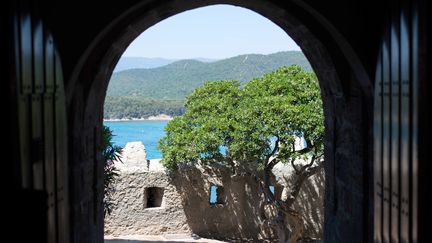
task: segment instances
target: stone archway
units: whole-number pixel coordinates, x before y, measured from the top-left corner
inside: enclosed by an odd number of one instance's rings
[[[325,153],[326,159],[325,238],[326,242],[343,242],[349,239],[363,243],[368,227],[370,202],[369,197],[370,170],[372,165],[371,146],[371,121],[373,95],[372,84],[357,57],[348,44],[330,23],[316,11],[299,0],[281,4],[276,1],[244,0],[217,0],[191,1],[173,0],[171,1],[146,1],[133,6],[108,25],[92,43],[77,64],[66,89],[69,120],[71,171],[73,230],[76,242],[85,242],[94,237],[100,241],[103,234],[103,214],[101,205],[103,194],[103,164],[99,152],[101,141],[100,127],[102,123],[104,98],[110,77],[116,63],[129,44],[141,33],[151,26],[168,17],[187,10],[214,4],[229,4],[244,7],[263,15],[286,31],[299,45],[309,60],[320,81],[324,107],[326,134]]]

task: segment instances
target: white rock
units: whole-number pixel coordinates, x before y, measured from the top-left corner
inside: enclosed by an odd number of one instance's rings
[[[139,141],[140,142],[131,142],[127,143],[122,152],[122,162],[124,163],[116,163],[116,167],[121,171],[148,171],[148,164],[146,156],[146,152],[145,147],[143,143]]]
[[[163,171],[165,170],[164,166],[160,163],[161,159],[151,159],[153,160],[149,160],[149,165],[148,170],[151,171]]]

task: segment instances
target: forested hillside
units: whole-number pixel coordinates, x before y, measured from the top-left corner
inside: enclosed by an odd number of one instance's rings
[[[161,114],[166,114],[172,116],[181,116],[184,112],[184,100],[161,100],[155,99],[139,96],[126,96],[122,97],[107,97],[104,108],[104,118],[109,119],[134,118],[144,118]]]
[[[118,72],[131,69],[146,68],[155,68],[167,65],[176,61],[179,61],[179,59],[173,59],[157,58],[135,57],[124,57],[122,56],[115,67],[114,72]],[[204,62],[211,62],[216,61],[216,59],[200,58],[193,58],[195,59]]]
[[[188,95],[196,88],[210,80],[234,79],[243,83],[283,66],[288,66],[293,64],[297,64],[306,70],[311,71],[310,65],[302,52],[296,51],[288,51],[265,55],[254,54],[242,55],[213,62],[203,62],[196,60],[182,60],[160,67],[148,69],[134,69],[117,72],[113,74],[108,88],[105,106],[105,118],[134,118],[147,117],[151,115],[157,115],[162,113],[170,115],[181,115],[183,111],[184,98]]]

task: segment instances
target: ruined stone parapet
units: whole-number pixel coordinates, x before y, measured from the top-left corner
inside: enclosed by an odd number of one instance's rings
[[[230,169],[222,165],[199,167],[190,165],[181,167],[176,173],[167,173],[159,160],[146,160],[145,155],[145,147],[140,141],[126,144],[123,154],[124,163],[120,166],[120,175],[115,185],[116,191],[113,196],[114,206],[111,214],[105,218],[105,233],[111,235],[160,235],[168,233],[196,234],[208,238],[231,239],[237,238],[250,239],[266,238],[271,235],[260,217],[260,207],[263,199],[258,182],[249,176],[238,175],[233,176]],[[306,181],[294,207],[299,211],[305,212],[304,217],[307,236],[314,238],[322,236],[324,181],[324,172],[315,175]],[[279,164],[273,170],[275,176],[274,185],[282,191],[286,190],[289,176],[293,171],[291,166]],[[217,203],[209,203],[211,189],[215,185],[218,189]]]
[[[143,171],[148,171],[148,164],[146,156],[146,152],[144,144],[141,142],[128,142],[123,149],[121,156],[122,156],[122,162],[116,162],[115,167],[120,170],[120,173],[126,172]]]

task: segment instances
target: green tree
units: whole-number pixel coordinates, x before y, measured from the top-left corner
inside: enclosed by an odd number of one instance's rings
[[[261,181],[262,190],[264,194],[263,207],[267,204],[277,210],[278,217],[266,220],[276,231],[280,242],[296,242],[303,227],[301,212],[293,211],[293,204],[299,193],[302,185],[310,177],[322,169],[324,163],[323,152],[323,113],[319,87],[316,76],[312,73],[303,70],[298,66],[294,65],[289,67],[283,67],[260,78],[253,79],[242,87],[238,81],[221,81],[209,82],[197,89],[187,98],[185,114],[172,120],[166,127],[166,136],[160,141],[159,146],[163,154],[162,163],[170,169],[175,169],[182,164],[200,164],[223,163],[232,168],[233,174],[244,173],[254,176]],[[291,184],[285,201],[275,198],[270,189],[272,170],[277,163],[288,163],[292,165],[294,171],[289,180]],[[301,139],[305,140],[305,145],[298,144]]]
[[[108,127],[104,125],[103,128],[103,149],[102,154],[104,158],[104,197],[103,201],[104,211],[104,216],[111,213],[112,207],[112,200],[111,196],[114,191],[114,183],[117,176],[118,178],[118,171],[115,166],[115,161],[121,162],[121,155],[122,149],[120,146],[114,145],[112,140],[113,136],[112,132]]]

